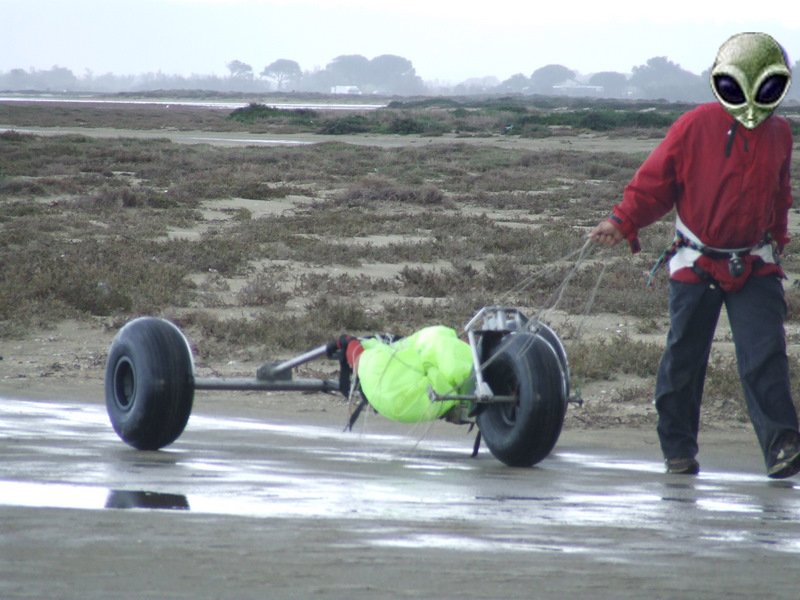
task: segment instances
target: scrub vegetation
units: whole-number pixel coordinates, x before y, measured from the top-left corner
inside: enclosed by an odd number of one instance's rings
[[[437,136],[447,134],[470,136],[500,135],[538,137],[553,135],[559,127],[587,131],[627,133],[635,131],[639,134],[658,136],[690,105],[670,104],[648,101],[632,103],[575,99],[532,98],[516,97],[477,100],[437,98],[418,100],[393,101],[381,110],[334,110],[279,108],[269,104],[269,99],[260,99],[232,111],[168,103],[166,98],[155,104],[125,105],[113,104],[92,106],[91,112],[82,104],[9,103],[0,105],[0,122],[24,126],[45,126],[90,124],[95,127],[192,130],[243,131],[254,133],[312,133],[334,135],[359,133]],[[318,102],[320,98],[310,97],[300,101]],[[287,98],[276,98],[276,102],[287,102]],[[198,98],[210,102],[215,99]]]
[[[555,319],[570,356],[574,387],[654,377],[663,344],[667,312],[667,275],[662,270],[649,290],[646,285],[651,266],[672,238],[672,216],[642,232],[643,252],[592,249],[578,262],[588,229],[607,215],[645,155],[616,152],[534,151],[460,142],[457,136],[555,135],[565,126],[574,134],[599,131],[609,135],[661,136],[680,110],[671,104],[643,113],[611,105],[567,112],[497,101],[457,105],[441,101],[397,104],[373,112],[282,111],[254,104],[238,111],[153,107],[115,107],[114,127],[328,132],[331,142],[303,146],[233,147],[176,144],[165,139],[93,138],[78,135],[40,136],[8,131],[0,136],[0,340],[20,338],[68,319],[98,321],[113,329],[141,313],[170,317],[186,330],[202,360],[251,359],[306,350],[344,332],[362,334],[389,331],[402,336],[431,323],[461,328],[480,307],[499,303],[518,306],[529,315]],[[43,105],[0,105],[0,122],[57,126],[109,126],[112,115],[105,105]],[[728,418],[746,419],[732,360],[714,355],[709,373],[706,403]],[[455,136],[452,141],[398,147],[358,146],[337,141],[337,132]],[[616,402],[650,403],[651,388],[616,384]],[[610,416],[592,405],[578,418],[596,426],[631,421],[617,412]],[[788,318],[800,321],[800,290],[787,283]],[[598,323],[636,323],[621,333]],[[788,271],[799,270],[791,253],[784,262]]]

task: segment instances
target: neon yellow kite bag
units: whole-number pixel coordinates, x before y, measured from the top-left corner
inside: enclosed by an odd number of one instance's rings
[[[364,396],[375,410],[387,418],[402,422],[430,421],[439,418],[455,405],[458,401],[431,402],[428,395],[429,384],[439,394],[466,393],[475,386],[470,377],[472,369],[472,357],[469,345],[458,338],[455,330],[442,326],[430,326],[390,344],[386,344],[375,338],[361,340],[364,350],[358,359],[357,372]]]

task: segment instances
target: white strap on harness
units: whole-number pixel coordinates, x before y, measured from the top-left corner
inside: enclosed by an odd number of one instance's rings
[[[676,214],[676,230],[685,237],[697,246],[701,248],[706,248],[716,252],[732,254],[749,251],[749,253],[760,258],[766,263],[775,263],[772,246],[766,243],[758,245],[754,247],[736,248],[731,249],[710,247],[703,243],[682,221]],[[688,246],[681,246],[669,261],[670,275],[683,268],[692,267],[697,259],[701,256],[701,252]]]

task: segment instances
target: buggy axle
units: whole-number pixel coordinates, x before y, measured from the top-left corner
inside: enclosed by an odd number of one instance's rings
[[[474,394],[438,394],[429,385],[428,394],[431,402],[458,401],[480,404],[501,403],[509,403],[518,401],[518,396],[514,395],[492,395],[481,396]]]
[[[299,380],[280,380],[276,381],[264,379],[230,378],[194,378],[194,388],[198,390],[240,390],[271,391],[293,391],[316,392],[338,392],[338,381],[334,380],[305,379]]]

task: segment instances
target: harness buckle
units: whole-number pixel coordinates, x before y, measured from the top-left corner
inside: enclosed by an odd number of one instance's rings
[[[740,277],[744,273],[745,267],[741,258],[739,254],[732,254],[728,262],[728,268],[730,275],[734,278]]]

